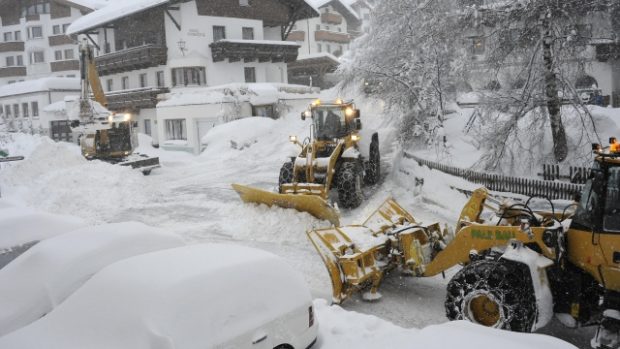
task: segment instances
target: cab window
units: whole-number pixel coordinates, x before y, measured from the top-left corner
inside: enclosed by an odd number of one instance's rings
[[[612,232],[616,232],[620,233],[620,168],[611,168],[609,171],[605,204],[603,227],[605,231]]]

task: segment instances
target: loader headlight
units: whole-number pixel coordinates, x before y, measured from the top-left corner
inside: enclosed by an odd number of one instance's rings
[[[113,115],[109,115],[108,117],[108,121],[109,123],[113,123],[114,119]]]
[[[321,103],[320,99],[317,99],[311,103],[313,104],[311,105],[315,106],[319,106]]]
[[[292,135],[290,136],[289,137],[290,142],[295,143],[296,143],[298,139],[297,140],[297,136]]]
[[[339,104],[343,104],[343,100],[339,98],[337,99],[336,99],[335,103],[341,105]]]
[[[126,121],[130,121],[131,119],[131,115],[130,113],[126,113],[125,115],[124,113],[123,120]]]
[[[312,115],[311,111],[310,110],[306,110],[304,113],[304,115],[306,118],[310,118]]]
[[[351,140],[356,142],[360,140],[361,138],[358,134],[354,134],[351,136]]]

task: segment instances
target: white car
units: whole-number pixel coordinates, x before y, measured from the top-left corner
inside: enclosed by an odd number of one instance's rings
[[[304,349],[313,345],[317,336],[317,329],[310,292],[302,277],[280,258],[264,251],[234,245],[204,244],[158,251],[129,258],[115,263],[101,270],[55,310],[38,321],[0,338],[0,348],[63,348],[167,349],[214,348],[253,348]]]

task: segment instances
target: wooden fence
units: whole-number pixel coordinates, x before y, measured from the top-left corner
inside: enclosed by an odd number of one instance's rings
[[[571,183],[584,184],[587,180],[590,170],[589,168],[583,167],[577,167],[571,166],[567,167],[568,171],[561,169],[559,165],[555,164],[552,165],[546,164],[543,167],[543,173],[538,175],[544,179],[548,181],[563,180],[567,180],[571,182]],[[569,174],[562,174],[567,172]]]
[[[581,192],[583,188],[583,184],[578,184],[565,182],[547,181],[527,178],[511,177],[497,174],[477,172],[447,165],[423,159],[404,151],[404,157],[417,162],[420,166],[424,165],[431,169],[462,178],[468,181],[484,186],[491,191],[508,192],[529,196],[546,197],[552,200],[562,199],[567,200],[572,200],[575,194]]]

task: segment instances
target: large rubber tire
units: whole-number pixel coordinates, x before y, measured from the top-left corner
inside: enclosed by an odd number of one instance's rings
[[[362,189],[363,175],[361,165],[357,162],[343,162],[340,167],[337,173],[337,180],[336,180],[338,192],[338,203],[341,208],[356,208],[362,203],[363,199]]]
[[[374,133],[372,137],[369,152],[369,158],[366,164],[366,168],[364,180],[366,184],[371,185],[377,184],[380,179],[380,154],[379,145],[378,134]]]
[[[293,182],[294,172],[294,165],[292,161],[283,164],[280,170],[279,179],[279,192],[282,193],[282,184],[286,184],[291,183]]]
[[[452,278],[448,285],[445,306],[447,317],[451,320],[466,320],[486,326],[519,332],[531,332],[535,324],[537,315],[536,300],[532,284],[531,275],[527,267],[519,263],[503,260],[482,260],[467,265]]]

